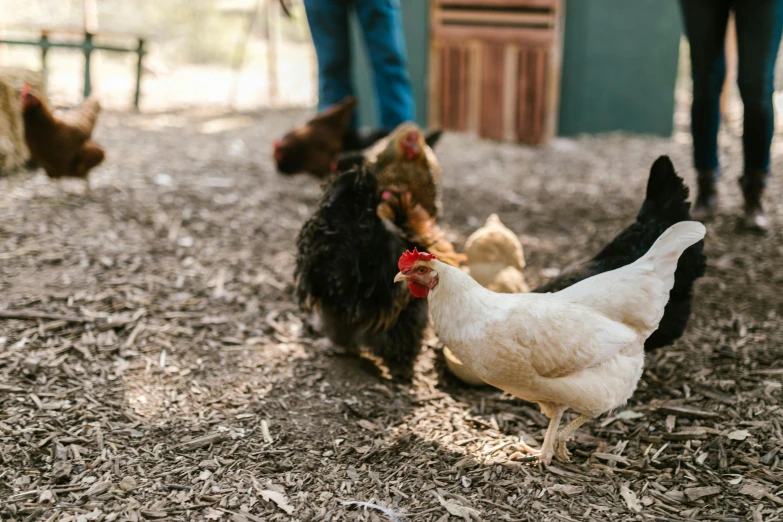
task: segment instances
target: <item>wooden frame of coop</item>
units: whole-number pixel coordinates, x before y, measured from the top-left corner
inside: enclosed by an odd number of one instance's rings
[[[433,0],[431,10],[430,85],[430,124],[452,130],[473,133],[485,138],[530,144],[543,144],[555,135],[557,126],[561,71],[564,0]]]

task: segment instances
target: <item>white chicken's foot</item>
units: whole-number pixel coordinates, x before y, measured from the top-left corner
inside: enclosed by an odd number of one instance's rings
[[[554,455],[558,461],[565,462],[570,462],[570,453],[567,448],[566,443],[558,438],[555,440],[554,447]]]
[[[518,445],[530,456],[522,459],[527,460],[532,457],[546,465],[550,465],[554,452],[554,445],[558,428],[563,414],[566,408],[562,406],[550,406],[546,412],[551,415],[550,420],[541,449],[535,449],[528,446],[523,442]],[[513,454],[510,458],[514,458],[517,454]]]
[[[565,427],[557,433],[556,439],[554,445],[554,455],[560,460],[566,462],[570,460],[568,451],[566,445],[566,443],[578,428],[582,426],[586,422],[592,418],[581,414]]]
[[[541,452],[541,449],[531,447],[520,438],[519,442],[512,445],[512,448],[518,450],[511,454],[509,458],[512,460],[534,460],[538,457]]]

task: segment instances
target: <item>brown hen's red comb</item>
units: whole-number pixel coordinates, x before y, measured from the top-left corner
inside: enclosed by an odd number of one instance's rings
[[[415,247],[413,251],[406,251],[400,258],[398,262],[398,269],[403,272],[411,269],[417,260],[425,260],[425,261],[437,259],[436,255],[425,252],[419,252]]]

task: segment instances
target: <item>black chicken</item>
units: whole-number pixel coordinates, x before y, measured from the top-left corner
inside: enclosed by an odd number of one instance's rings
[[[305,223],[297,239],[298,254],[295,273],[296,296],[303,310],[315,312],[320,317],[325,335],[335,344],[355,352],[362,346],[367,346],[386,363],[395,377],[411,378],[413,363],[421,348],[428,317],[426,300],[413,299],[405,288],[393,282],[400,254],[407,249],[424,246],[407,240],[408,234],[398,226],[404,221],[402,199],[394,199],[400,203],[392,213],[394,220],[379,217],[379,207],[390,194],[380,191],[376,177],[365,168],[360,166],[331,178],[313,216]]]
[[[677,222],[690,220],[690,204],[687,200],[689,191],[683,180],[676,173],[669,156],[660,156],[651,168],[646,191],[646,198],[634,222],[619,234],[593,258],[568,267],[557,277],[533,291],[539,293],[556,292],[594,275],[616,269],[634,262],[650,249],[653,243],[664,231]],[[686,250],[680,258],[675,275],[675,283],[658,329],[647,340],[644,347],[648,350],[670,345],[682,335],[687,325],[691,311],[692,291],[695,280],[703,276],[706,268],[706,258],[703,252],[703,240]]]

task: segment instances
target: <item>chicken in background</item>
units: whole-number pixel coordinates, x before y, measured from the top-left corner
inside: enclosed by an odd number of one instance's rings
[[[291,131],[273,144],[273,156],[279,172],[283,174],[309,173],[318,177],[325,177],[335,170],[335,163],[340,153],[363,150],[388,134],[381,129],[362,136],[349,126],[358,103],[355,97],[349,96],[342,101],[327,108],[301,127]]]
[[[406,248],[423,247],[415,241],[439,236],[433,221],[421,206],[412,204],[412,195],[407,192],[395,193],[380,188],[376,177],[365,166],[335,175],[327,181],[325,191],[313,215],[304,225],[297,238],[297,257],[295,273],[296,296],[303,311],[316,313],[322,331],[332,343],[356,354],[362,347],[367,347],[385,362],[394,377],[409,380],[412,376],[413,364],[421,349],[428,318],[426,301],[412,300],[408,292],[393,283],[397,258]]]
[[[556,277],[533,291],[537,293],[556,292],[592,276],[619,268],[637,260],[649,249],[660,235],[675,223],[691,220],[688,187],[677,174],[669,157],[661,156],[652,165],[647,185],[645,200],[634,222],[621,232],[593,258],[568,267]],[[674,284],[659,327],[645,340],[645,348],[649,350],[670,345],[680,338],[684,332],[690,316],[694,282],[705,274],[706,258],[703,252],[703,240],[685,250],[679,262],[674,277]]]
[[[515,234],[502,223],[496,214],[492,214],[487,219],[484,226],[475,231],[467,240],[465,247],[465,252],[467,256],[467,267],[470,275],[481,285],[495,292],[504,293],[524,293],[529,292],[529,288],[524,279],[522,271],[526,265],[521,243]]]
[[[440,205],[440,165],[432,149],[443,134],[438,128],[425,134],[413,123],[404,123],[370,150],[341,155],[336,166],[340,172],[354,168],[365,168],[377,178],[383,201],[379,207],[379,215],[396,223],[405,230],[411,241],[437,253],[442,261],[458,266],[466,261],[466,256],[456,252],[451,242],[447,240],[444,232],[438,225],[436,211]]]
[[[412,296],[428,302],[430,314],[439,338],[472,370],[484,381],[523,400],[537,403],[550,422],[540,450],[521,443],[520,448],[547,465],[554,456],[568,461],[565,442],[584,422],[625,404],[633,393],[642,374],[644,362],[644,343],[658,327],[675,281],[675,272],[680,257],[687,248],[703,239],[706,229],[701,223],[689,221],[675,224],[666,230],[645,254],[629,265],[590,277],[556,293],[500,294],[484,288],[463,271],[437,260],[434,255],[414,250],[400,256],[395,282],[405,282]],[[558,433],[562,414],[570,408],[581,415]]]
[[[100,110],[100,105],[96,98],[88,98],[78,107],[62,114],[53,115],[43,100],[31,92],[29,84],[25,84],[21,91],[21,100],[25,138],[32,160],[44,170],[49,177],[58,180],[65,177],[84,179],[88,192],[90,187],[88,176],[90,170],[101,163],[105,157],[104,149],[90,139]]]
[[[429,215],[437,220],[441,215],[441,168],[433,149],[442,134],[440,130],[431,131],[427,136],[414,122],[406,122],[399,125],[385,140],[382,148],[380,143],[366,153],[368,160],[372,165],[372,169],[381,187],[395,186],[411,192],[415,204],[420,204]]]
[[[405,230],[411,241],[437,254],[442,261],[458,267],[468,259],[464,254],[457,253],[454,247],[438,224],[438,220],[441,207],[441,168],[433,149],[443,134],[439,128],[425,133],[414,123],[406,122],[397,127],[387,138],[365,153],[365,163],[378,180],[385,204],[394,204],[396,223]],[[393,219],[390,214],[386,219]]]

